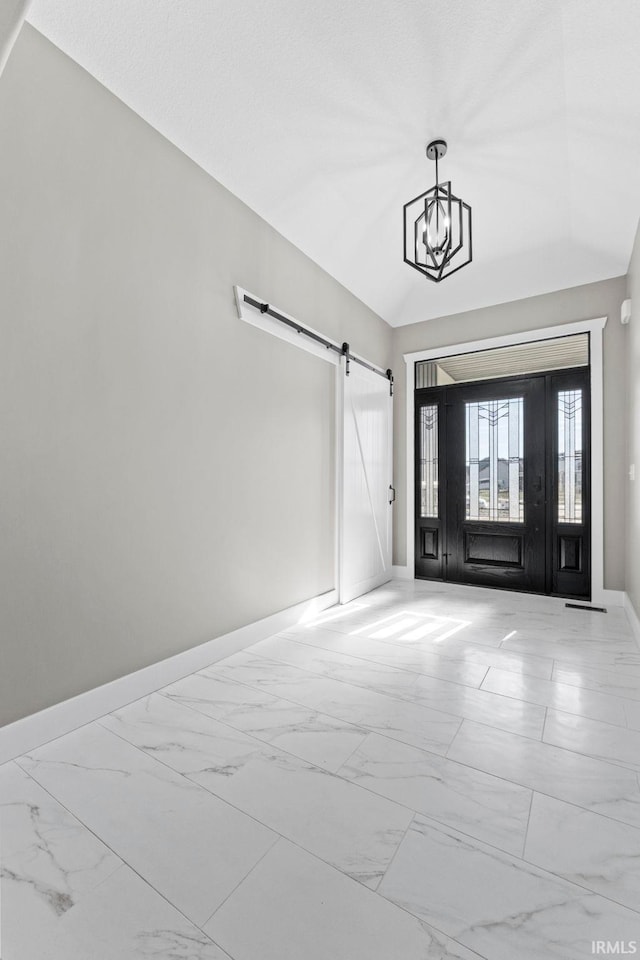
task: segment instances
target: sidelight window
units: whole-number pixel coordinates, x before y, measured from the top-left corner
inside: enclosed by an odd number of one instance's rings
[[[557,464],[558,478],[558,523],[582,523],[583,463],[582,424],[583,409],[582,390],[577,389],[558,392],[558,460]]]
[[[466,403],[466,519],[494,522],[524,522],[524,442],[523,415],[524,401],[522,397]]]
[[[421,509],[421,518],[437,518],[439,514],[438,489],[438,474],[439,470],[438,455],[438,405],[423,405],[419,412],[419,454]]]

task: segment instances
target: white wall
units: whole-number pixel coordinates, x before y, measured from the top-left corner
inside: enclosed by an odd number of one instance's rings
[[[619,321],[620,305],[626,294],[625,277],[613,279],[433,320],[400,328],[394,332],[393,370],[396,380],[394,477],[398,495],[394,520],[394,564],[406,565],[406,462],[405,425],[406,370],[402,354],[428,348],[442,347],[490,337],[605,316],[610,317],[604,332],[604,521],[605,532],[604,587],[623,591],[625,582],[624,551],[626,523],[624,509],[625,480],[626,364],[627,337]],[[473,269],[481,269],[481,263],[474,261]]]
[[[0,723],[13,720],[334,587],[334,371],[327,363],[237,320],[232,287],[238,283],[386,368],[390,359],[391,331],[387,325],[29,26],[24,26],[0,81],[0,415],[2,419],[0,458]]]
[[[637,615],[640,619],[640,225],[637,231],[629,268],[627,294],[632,300],[632,319],[626,330],[626,353],[628,394],[627,417],[627,437],[625,490],[626,510],[626,591]],[[631,479],[628,468],[633,463],[635,470],[635,480]]]

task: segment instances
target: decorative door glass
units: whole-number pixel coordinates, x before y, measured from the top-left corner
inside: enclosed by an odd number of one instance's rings
[[[522,397],[466,403],[466,519],[494,522],[524,522],[524,401]]]
[[[438,405],[423,405],[419,412],[419,450],[421,513],[422,518],[437,518],[439,514],[438,489]]]
[[[582,389],[558,392],[558,460],[557,464],[558,478],[558,522],[563,523],[582,523],[583,518],[582,501],[582,478],[583,474],[582,439]]]

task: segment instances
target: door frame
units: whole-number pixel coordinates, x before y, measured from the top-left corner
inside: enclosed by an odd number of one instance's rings
[[[415,503],[414,488],[415,458],[414,405],[416,363],[466,353],[551,339],[583,333],[590,333],[591,446],[590,470],[591,478],[591,598],[593,603],[603,602],[606,595],[604,587],[604,482],[603,357],[603,336],[608,317],[600,317],[589,320],[551,326],[522,332],[453,344],[404,354],[406,369],[406,489],[405,493],[406,511],[406,577],[415,580]]]

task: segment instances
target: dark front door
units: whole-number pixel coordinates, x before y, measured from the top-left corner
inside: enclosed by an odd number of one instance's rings
[[[588,483],[588,368],[571,371],[416,390],[416,576],[574,597],[590,596]]]

